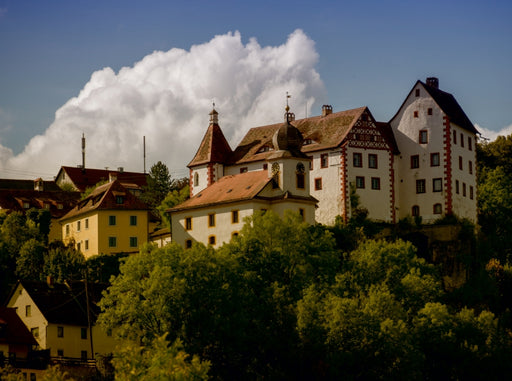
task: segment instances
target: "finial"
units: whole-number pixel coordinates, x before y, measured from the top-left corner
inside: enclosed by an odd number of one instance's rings
[[[287,112],[291,109],[290,108],[288,104],[288,99],[291,98],[291,94],[290,96],[287,90],[286,95],[286,107],[285,109],[287,113],[289,113]]]

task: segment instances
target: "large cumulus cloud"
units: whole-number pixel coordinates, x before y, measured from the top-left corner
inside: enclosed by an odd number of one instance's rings
[[[130,67],[124,67],[116,74],[110,67],[96,71],[78,95],[68,101],[56,112],[55,120],[43,134],[33,137],[20,155],[14,155],[10,149],[0,146],[0,170],[27,170],[56,174],[61,165],[75,165],[81,163],[80,139],[83,132],[87,138],[86,166],[96,168],[121,166],[130,171],[143,171],[143,136],[145,136],[147,151],[146,168],[160,160],[166,163],[174,176],[187,175],[186,164],[191,160],[208,124],[208,115],[214,100],[219,114],[219,123],[233,148],[249,127],[282,121],[287,91],[292,95],[291,106],[297,117],[303,117],[308,107],[308,115],[315,101],[324,96],[324,86],[315,68],[318,58],[313,41],[298,29],[290,35],[285,43],[279,46],[261,46],[254,38],[244,45],[238,32],[217,36],[207,43],[193,46],[189,50],[173,49],[166,52],[155,51]]]

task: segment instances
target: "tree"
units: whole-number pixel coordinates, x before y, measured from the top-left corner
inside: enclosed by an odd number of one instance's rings
[[[162,218],[167,226],[170,227],[170,220],[168,215],[167,210],[187,200],[190,196],[190,189],[188,183],[181,188],[175,189],[168,193],[165,198],[157,208]]]
[[[173,182],[167,166],[159,160],[158,162],[151,167],[147,180],[147,184],[144,188],[141,196],[142,200],[148,204],[151,208],[156,209],[172,189]]]
[[[210,366],[209,362],[200,360],[198,356],[193,356],[189,359],[190,356],[183,350],[183,346],[180,340],[176,340],[172,345],[167,341],[165,335],[154,339],[150,345],[140,347],[130,343],[125,345],[114,354],[113,362],[115,369],[115,380],[149,381],[158,380],[174,380],[178,381],[185,380],[207,380]]]
[[[33,238],[31,238],[22,245],[16,260],[16,275],[22,279],[39,280],[44,268],[45,260],[45,256],[47,249],[41,242]]]
[[[79,280],[84,279],[85,273],[85,259],[82,253],[76,250],[71,246],[67,247],[60,243],[54,243],[49,249],[45,257],[42,278],[49,276],[53,276],[56,282],[62,282],[65,280]]]

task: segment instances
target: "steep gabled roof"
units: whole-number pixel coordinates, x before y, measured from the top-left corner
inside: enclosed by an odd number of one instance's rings
[[[208,128],[194,157],[188,165],[188,167],[209,163],[218,163],[227,164],[229,161],[232,154],[232,151],[219,125],[215,123],[211,123]]]
[[[35,189],[34,185],[35,181],[34,180],[4,179],[0,179],[0,189],[13,190],[33,190]],[[53,181],[43,181],[43,190],[51,192],[57,192],[61,191],[60,187]]]
[[[68,213],[60,220],[65,220],[97,210],[149,210],[150,208],[142,201],[130,192],[117,180],[100,186],[99,186],[90,193],[86,198],[82,200]],[[123,203],[117,203],[117,196],[123,196]]]
[[[311,140],[312,144],[303,145],[302,152],[305,153],[334,148],[340,145],[346,137],[350,130],[361,116],[367,110],[367,106],[354,109],[335,113],[324,116],[319,116],[297,120],[291,122],[301,133],[303,137],[306,141]],[[279,123],[250,129],[235,150],[233,154],[232,162],[239,164],[247,162],[263,160],[272,153],[265,149],[267,147],[273,147],[272,142],[272,138],[277,129],[283,124]]]
[[[4,325],[5,331],[0,334],[0,343],[3,343],[13,345],[37,345],[37,342],[31,333],[17,314],[15,308],[0,307],[0,324]]]
[[[115,170],[99,169],[75,167],[66,166],[62,166],[58,173],[57,178],[60,176],[61,172],[65,172],[66,174],[75,186],[80,192],[84,192],[87,188],[95,185],[102,181],[108,181],[111,174],[115,176],[120,182],[130,184],[135,184],[140,187],[143,187],[147,185],[147,174],[136,172],[130,172]]]
[[[65,284],[55,283],[50,286],[47,282],[25,281],[18,282],[26,291],[47,320],[51,323],[58,324],[66,324],[78,326],[87,326],[87,304],[85,283],[81,281],[72,281]],[[89,282],[87,285],[87,293],[89,297],[89,305],[92,323],[94,323],[100,311],[97,304],[102,297],[102,291],[106,289],[108,285],[100,283],[93,283]]]
[[[418,80],[414,85],[408,95],[404,100],[394,116],[390,119],[390,123],[397,116],[407,101],[418,84],[421,84],[422,86],[446,115],[447,115],[451,122],[466,130],[475,134],[479,133],[467,116],[452,94],[443,91],[435,87]]]
[[[260,171],[255,171],[234,175],[224,176],[210,186],[203,190],[199,193],[182,203],[168,210],[168,212],[174,212],[184,210],[211,206],[217,204],[234,202],[253,199],[272,179],[268,177],[267,171],[262,170]]]
[[[390,148],[394,154],[398,154],[400,153],[391,125],[387,122],[375,122],[377,128]]]
[[[426,84],[420,81],[417,81],[422,84],[425,89],[444,112],[449,118],[451,122],[466,130],[471,132],[477,135],[478,132],[452,94],[443,91],[435,87]]]

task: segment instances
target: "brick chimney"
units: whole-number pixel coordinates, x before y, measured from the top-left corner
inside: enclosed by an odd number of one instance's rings
[[[332,114],[332,106],[330,105],[323,105],[322,108],[322,116],[324,117],[328,115]]]
[[[439,81],[437,77],[427,77],[426,82],[427,85],[434,88],[439,89]]]

